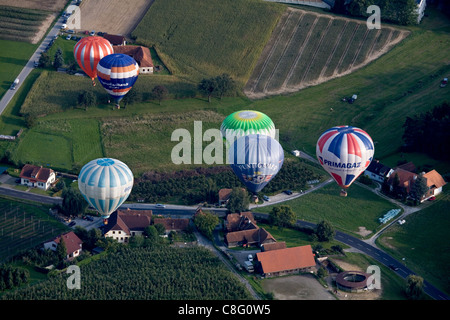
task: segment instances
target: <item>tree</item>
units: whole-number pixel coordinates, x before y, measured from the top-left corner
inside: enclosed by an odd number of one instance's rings
[[[25,116],[25,122],[28,129],[32,128],[35,124],[37,119],[36,115],[31,113],[27,113]]]
[[[64,65],[63,53],[61,48],[59,46],[57,50],[55,53],[53,65],[56,70]]]
[[[60,237],[60,241],[58,244],[56,248],[56,254],[58,258],[59,261],[62,261],[66,259],[67,257],[67,251],[66,247],[65,242],[62,236]]]
[[[159,101],[159,105],[161,105],[161,101],[166,98],[167,94],[168,94],[168,90],[165,86],[159,85],[158,85],[154,87],[152,91],[153,96]]]
[[[159,240],[159,235],[158,231],[154,225],[150,225],[145,228],[143,233],[146,238],[151,242],[155,242]]]
[[[238,187],[234,187],[236,188],[233,188],[228,201],[226,205],[226,207],[229,211],[233,213],[235,212],[239,213],[245,211],[247,211],[249,207],[249,199],[248,194],[246,190]]]
[[[335,231],[331,224],[327,221],[326,220],[322,220],[319,224],[317,224],[315,232],[318,238],[318,241],[323,242],[333,240],[335,233]]]
[[[220,100],[226,94],[230,92],[235,89],[235,84],[234,80],[227,74],[225,73],[215,78],[216,86],[216,91],[219,96]]]
[[[424,287],[423,279],[422,277],[415,275],[409,275],[406,279],[406,285],[405,292],[408,298],[409,299],[414,300],[418,300],[422,298],[423,294],[423,285]]]
[[[208,102],[211,102],[211,96],[217,91],[218,87],[217,82],[215,78],[211,78],[207,79],[206,78],[202,79],[198,86],[198,90],[199,90],[201,94],[208,97]]]
[[[281,206],[273,207],[270,213],[269,214],[269,220],[272,225],[275,225],[281,227],[288,227],[294,224],[296,220],[296,216],[294,212],[289,205],[282,205]]]
[[[83,90],[78,96],[78,103],[81,107],[82,105],[87,111],[87,108],[96,104],[96,95],[91,91]]]
[[[40,57],[39,60],[39,67],[49,67],[51,65],[51,61],[50,58],[47,53],[43,52]]]
[[[77,216],[84,213],[88,205],[88,204],[83,197],[79,191],[71,187],[63,189],[62,194],[63,201],[62,202],[62,209],[64,214],[68,216]]]
[[[418,201],[420,201],[428,191],[427,179],[424,177],[423,173],[422,173],[417,176],[417,177],[411,187],[410,194],[412,198]]]
[[[219,218],[214,214],[210,212],[202,212],[204,211],[197,213],[194,217],[194,223],[198,230],[204,235],[208,238],[212,240],[213,236],[212,232],[219,222]]]

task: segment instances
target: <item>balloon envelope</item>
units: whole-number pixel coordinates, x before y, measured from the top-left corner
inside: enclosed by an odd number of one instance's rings
[[[101,214],[104,219],[108,218],[128,197],[132,189],[134,179],[131,171],[126,164],[116,159],[108,158],[99,158],[89,162],[81,169],[78,182],[79,189],[87,202]]]
[[[104,88],[116,102],[118,104],[120,101],[131,89],[136,81],[139,73],[139,67],[136,61],[131,57],[124,54],[116,53],[107,56],[101,59],[97,66],[97,74],[100,82]]]
[[[231,145],[234,141],[234,136],[237,138],[251,134],[257,134],[266,135],[276,139],[276,130],[273,121],[265,114],[261,112],[252,110],[241,110],[233,113],[226,117],[222,123],[220,129],[223,137]]]
[[[275,176],[281,168],[284,160],[284,153],[283,149],[277,140],[269,136],[254,134],[243,136],[235,141],[229,151],[229,159],[230,165],[234,172],[250,191],[256,193],[262,190]]]
[[[316,147],[316,155],[323,168],[334,178],[338,185],[344,188],[348,188],[357,177],[368,167],[372,160],[374,153],[374,145],[372,139],[366,132],[361,129],[349,126],[338,126],[326,130],[319,138]]]
[[[95,36],[91,36],[89,37],[85,37],[77,42],[74,48],[74,55],[75,59],[82,70],[93,80],[97,77],[97,65],[102,58],[114,52],[113,48],[110,42],[103,37]]]

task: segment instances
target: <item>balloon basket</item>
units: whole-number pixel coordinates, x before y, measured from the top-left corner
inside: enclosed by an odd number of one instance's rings
[[[346,191],[342,189],[340,192],[340,196],[345,197],[347,196],[347,192]]]
[[[108,219],[103,219],[103,224],[106,225],[108,224]]]

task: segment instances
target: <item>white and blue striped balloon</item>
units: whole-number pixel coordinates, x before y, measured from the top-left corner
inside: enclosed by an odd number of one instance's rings
[[[101,214],[104,219],[109,218],[110,214],[116,210],[128,197],[132,189],[134,180],[132,172],[126,164],[116,159],[108,158],[99,158],[89,162],[81,169],[78,181],[79,190],[87,202]]]

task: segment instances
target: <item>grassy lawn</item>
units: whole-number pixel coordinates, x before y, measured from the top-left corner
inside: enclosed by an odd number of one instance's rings
[[[313,192],[284,203],[292,208],[296,214],[298,219],[304,220],[315,223],[325,220],[330,221],[335,228],[360,237],[357,233],[360,227],[364,227],[372,232],[369,236],[376,232],[380,225],[378,218],[383,216],[386,212],[397,207],[388,201],[381,198],[372,192],[364,188],[354,184],[349,188],[347,197],[341,197],[339,194],[340,188],[333,182]],[[269,213],[273,207],[278,205],[270,205],[272,206],[261,207],[257,209],[258,212]]]
[[[407,266],[445,292],[450,294],[450,281],[448,275],[448,265],[450,262],[450,246],[447,240],[447,235],[450,228],[450,219],[448,214],[450,211],[450,202],[449,187],[447,185],[443,194],[439,195],[434,203],[426,203],[426,208],[406,218],[406,222],[403,226],[396,225],[385,232],[382,235],[378,240],[377,244],[398,259],[406,258],[405,262]]]
[[[32,54],[36,50],[37,46],[29,43],[7,40],[0,39],[0,66],[1,64],[0,73],[0,98],[8,90],[11,84],[20,72]]]

